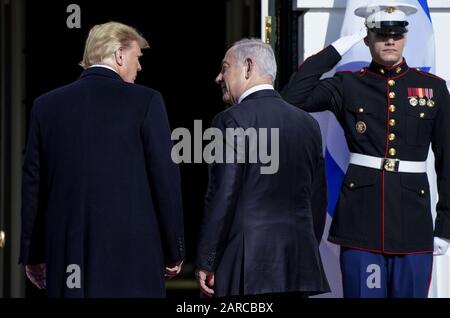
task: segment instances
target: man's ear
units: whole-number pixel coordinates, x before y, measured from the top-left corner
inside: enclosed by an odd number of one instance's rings
[[[368,35],[364,38],[364,42],[367,47],[369,47],[369,34],[366,34]]]
[[[123,50],[124,49],[120,48],[114,52],[115,58],[116,63],[120,66],[124,65],[123,64]]]
[[[253,71],[254,66],[253,62],[251,58],[247,58],[244,63],[245,67],[245,78],[248,79],[249,79]]]

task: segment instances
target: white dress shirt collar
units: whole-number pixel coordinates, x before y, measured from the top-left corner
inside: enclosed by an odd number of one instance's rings
[[[268,84],[260,84],[262,85],[258,85],[254,86],[247,90],[239,97],[238,102],[239,103],[241,103],[243,99],[244,99],[249,96],[249,95],[261,90],[268,90],[266,89],[274,90],[274,88],[272,85]]]

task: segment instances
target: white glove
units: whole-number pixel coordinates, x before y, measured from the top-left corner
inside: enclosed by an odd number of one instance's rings
[[[441,255],[445,255],[449,246],[450,242],[450,240],[437,237],[434,237],[434,250],[433,255],[437,256]]]
[[[331,44],[338,52],[341,56],[342,56],[349,51],[352,47],[358,43],[367,36],[367,29],[368,28],[364,27],[358,32],[348,36],[344,36],[340,38]]]

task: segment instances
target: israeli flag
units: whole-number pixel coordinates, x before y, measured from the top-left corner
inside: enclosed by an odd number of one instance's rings
[[[332,294],[327,294],[321,297],[342,297],[342,285],[339,261],[339,247],[327,241],[329,228],[339,196],[340,190],[348,164],[349,152],[342,129],[332,113],[328,112],[312,114],[319,123],[321,128],[326,161],[329,200],[326,226],[320,249],[326,273],[332,290]],[[354,14],[355,9],[362,6],[371,4],[380,5],[395,5],[395,3],[408,3],[417,7],[418,12],[408,17],[409,24],[407,37],[407,44],[404,55],[409,66],[433,73],[435,72],[435,50],[434,33],[427,0],[347,0],[345,15],[341,31],[341,36],[347,36],[358,32],[364,25],[364,18],[359,17]],[[328,73],[323,77],[332,76],[337,71],[357,71],[371,63],[371,57],[368,47],[361,41],[345,54],[340,62],[332,72]],[[439,283],[444,277],[444,286],[450,286],[450,272],[448,262],[441,264],[445,259],[435,259],[434,265],[433,276],[430,286],[430,297],[450,297],[450,295],[444,295],[439,290]],[[428,176],[430,185],[432,210],[434,219],[437,199],[436,182],[436,177],[434,169],[434,156],[430,149],[428,161]]]

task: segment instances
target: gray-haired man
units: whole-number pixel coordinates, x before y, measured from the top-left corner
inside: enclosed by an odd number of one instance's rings
[[[319,126],[311,116],[283,101],[272,85],[276,75],[276,63],[272,49],[261,41],[245,39],[236,43],[228,50],[222,63],[222,69],[215,81],[222,87],[224,101],[235,105],[215,116],[212,126],[219,129],[225,137],[228,128],[240,129],[244,131],[266,129],[271,132],[278,132],[279,137],[277,147],[265,144],[264,138],[259,139],[258,147],[266,147],[272,152],[279,152],[279,170],[273,174],[261,174],[261,163],[214,163],[210,165],[208,190],[205,201],[205,209],[196,262],[198,283],[202,292],[208,296],[248,295],[299,292],[307,294],[316,294],[330,291],[323,270],[318,247],[322,235],[326,211],[326,193],[324,167]],[[247,135],[236,142],[245,140],[245,146],[251,149],[251,138]]]

